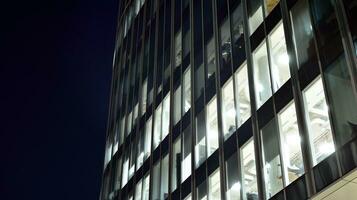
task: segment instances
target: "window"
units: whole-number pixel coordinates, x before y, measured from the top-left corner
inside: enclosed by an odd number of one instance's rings
[[[153,149],[154,149],[158,146],[161,141],[161,127],[162,129],[161,122],[162,106],[161,102],[160,104],[156,109],[154,119],[155,119],[154,124],[154,134]]]
[[[272,94],[270,78],[269,67],[268,63],[267,50],[265,40],[255,51],[253,54],[254,68],[254,82],[256,97],[256,104],[258,108],[268,100],[268,99]]]
[[[191,174],[191,146],[192,142],[191,127],[190,125],[188,128],[187,127],[183,133],[183,145],[182,143],[183,149],[183,153],[181,163],[181,182],[184,182]]]
[[[208,103],[207,107],[206,120],[207,144],[207,157],[209,157],[218,147],[218,129],[217,112],[217,108],[216,97],[212,97],[214,98]]]
[[[196,69],[195,67],[194,78],[195,76],[194,81],[195,91],[194,95],[195,99],[196,100],[203,96],[204,94],[205,78],[204,73],[204,66],[201,62]]]
[[[274,91],[276,91],[290,78],[289,61],[289,56],[287,52],[285,40],[284,29],[283,24],[281,21],[275,28],[269,36],[270,47],[271,67],[272,72],[271,73],[273,77],[273,85]]]
[[[266,198],[268,199],[270,198],[283,188],[282,175],[280,158],[279,149],[279,142],[277,132],[277,128],[275,118],[262,128],[261,133],[262,142],[263,156],[263,164],[264,170],[265,184]]]
[[[142,180],[141,180],[136,184],[135,193],[135,198],[133,199],[137,200],[141,200],[142,198]]]
[[[243,200],[258,199],[257,179],[256,174],[255,152],[254,149],[254,142],[255,141],[251,140],[242,146],[240,153],[241,155],[242,176],[242,183],[243,189],[242,187]]]
[[[295,106],[294,101],[285,107],[278,115],[279,126],[281,142],[281,150],[284,162],[284,166],[283,166],[285,177],[285,183],[288,184],[292,182],[301,176],[304,172],[304,167],[301,149],[301,143],[297,121]]]
[[[247,6],[249,18],[249,22],[250,34],[253,34],[255,30],[256,30],[263,21],[263,15],[262,8],[260,0],[250,0],[248,1],[247,2]]]
[[[145,128],[145,149],[144,160],[145,160],[150,156],[151,146],[152,124],[152,118],[150,117],[146,123]]]
[[[236,126],[235,122],[236,112],[234,102],[233,84],[233,80],[231,77],[223,87],[222,90],[222,118],[224,137],[225,139],[229,137],[236,130]]]
[[[219,200],[221,199],[220,186],[220,168],[219,168],[209,176],[209,199],[212,200]]]
[[[130,148],[130,153],[129,168],[129,178],[127,179],[131,180],[129,179],[134,175],[135,169],[135,165],[136,159],[135,154],[136,156],[136,146],[135,142],[133,143],[131,143]]]
[[[311,85],[306,88],[303,93],[304,100],[306,112],[306,119],[308,127],[311,150],[313,161],[314,166],[335,151],[328,113],[328,108],[326,103],[325,96],[323,89],[322,81],[319,76],[316,80],[311,83]]]
[[[265,8],[266,14],[267,15],[272,11],[279,2],[281,0],[264,0],[265,4]]]
[[[192,200],[191,193],[183,200]]]
[[[173,156],[172,167],[172,177],[171,182],[172,180],[171,187],[172,191],[176,191],[175,190],[180,183],[180,172],[181,174],[180,168],[180,164],[181,164],[180,160],[181,156],[181,139],[179,138],[174,142],[173,147],[173,153],[172,158]]]
[[[179,86],[176,90],[174,94],[174,112],[173,117],[174,125],[175,125],[180,121],[181,117],[181,97],[182,99],[181,90],[181,86]]]
[[[137,147],[136,170],[137,170],[142,166],[144,159],[144,150],[145,146],[144,146],[145,133],[146,132],[142,131],[137,135],[139,135],[138,138],[138,143],[136,147]]]
[[[298,67],[301,67],[310,62],[316,55],[315,47],[313,39],[313,32],[310,17],[307,0],[299,0],[294,6],[291,10],[291,18],[296,49],[297,55],[297,60],[299,64]]]
[[[122,183],[121,187],[123,188],[126,184],[128,180],[128,176],[129,164],[129,159],[127,154],[125,157],[125,159],[123,163],[122,179]]]
[[[144,83],[143,81],[142,89],[141,104],[141,116],[145,114],[146,110],[147,96],[147,79],[145,79]]]
[[[247,66],[245,62],[238,70],[235,74],[235,80],[236,88],[235,86],[236,92],[235,91],[236,98],[236,102],[237,112],[238,127],[242,125],[251,115],[250,99],[249,86],[248,77]]]
[[[208,79],[215,74],[216,70],[216,59],[215,52],[214,37],[212,37],[209,41],[205,48],[206,57],[207,71],[207,77]]]
[[[204,182],[200,184],[197,188],[197,199],[200,200],[207,200],[207,184],[205,180]]]
[[[176,32],[175,41],[175,67],[177,67],[181,65],[182,61],[182,37],[181,30],[179,30],[177,34]]]
[[[160,199],[160,168],[160,161],[156,162],[153,168],[153,173],[152,171],[153,177],[152,182],[153,180],[151,195],[151,199],[157,200]]]
[[[169,131],[170,113],[170,93],[168,93],[168,95],[164,98],[163,103],[162,120],[162,133],[161,140],[162,140],[167,136]]]
[[[158,184],[161,186],[160,193],[160,199],[164,200],[164,199],[168,198],[168,189],[169,171],[169,155],[166,155],[161,161],[161,182]]]
[[[230,31],[230,27],[228,18],[226,18],[226,19],[222,25],[221,24],[220,31],[221,52],[222,60],[222,68],[225,68],[230,67],[231,57],[231,46]]]
[[[148,172],[147,176],[146,174],[143,180],[142,198],[142,200],[149,200],[149,193],[150,179],[150,175]]]
[[[190,50],[190,36],[189,21],[188,21],[185,23],[184,21],[183,24],[184,22],[183,26],[187,26],[188,27],[186,31],[184,31],[183,38],[182,50],[183,52],[183,57],[182,57],[183,59],[189,54]],[[187,23],[188,23],[189,24],[185,24]]]
[[[120,156],[116,163],[115,181],[114,188],[116,190],[120,189],[120,184],[122,173],[122,159]]]
[[[240,195],[241,185],[239,181],[238,171],[239,169],[238,164],[238,160],[237,153],[234,153],[226,162],[226,199],[229,200],[236,200],[240,199]]]
[[[184,100],[183,99],[184,106],[184,113],[186,113],[191,107],[191,71],[190,67],[184,72],[183,79],[183,92],[184,92],[183,96]]]
[[[206,158],[206,136],[205,125],[206,127],[205,120],[205,115],[204,111],[201,111],[196,117],[196,136],[195,155],[195,166],[197,169]]]

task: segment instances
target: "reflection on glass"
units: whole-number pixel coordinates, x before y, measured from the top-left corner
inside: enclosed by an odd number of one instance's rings
[[[226,194],[226,199],[229,200],[236,200],[240,199],[240,195],[241,185],[239,181],[238,172],[238,162],[237,153],[234,153],[226,162],[226,189],[227,187]]]
[[[191,146],[192,142],[191,127],[190,125],[183,133],[183,145],[182,143],[183,149],[183,153],[181,163],[181,182],[184,182],[191,174]]]
[[[188,69],[184,72],[183,79],[183,90],[184,94],[183,98],[183,103],[184,113],[185,113],[190,109],[191,105],[191,70],[189,66]]]
[[[236,129],[235,119],[236,113],[234,102],[233,82],[232,78],[227,81],[227,83],[223,86],[222,91],[222,112],[224,113],[222,116],[223,127],[224,137],[225,139],[229,137]]]
[[[180,163],[181,155],[181,139],[179,138],[174,142],[173,147],[173,153],[172,170],[171,188],[172,191],[174,191],[180,183],[180,173],[181,173],[180,169],[181,161]]]
[[[244,39],[244,31],[243,26],[244,28],[243,19],[243,15],[242,4],[240,1],[239,3],[231,15],[231,19],[232,27],[231,32],[232,30],[232,44],[234,51],[233,50],[234,55],[233,56],[233,60],[235,60],[234,64],[237,64],[240,57],[241,57],[245,56]]]
[[[251,140],[245,144],[244,145],[241,149],[240,153],[241,155],[242,177],[242,183],[243,189],[242,187],[243,200],[258,200],[258,193],[257,184],[255,156],[254,146],[254,142],[255,141]]]
[[[335,62],[331,64],[325,72],[327,95],[329,96],[333,119],[333,122],[335,126],[336,138],[335,136],[337,146],[341,146],[357,137],[357,111],[357,104],[356,93],[354,93],[353,85],[351,79],[347,64],[344,56],[340,56]]]
[[[249,18],[249,22],[250,34],[253,34],[254,32],[263,21],[263,12],[260,0],[250,0],[248,1],[247,2],[247,6]]]
[[[160,138],[161,136],[161,119],[162,109],[162,105],[160,102],[160,104],[156,109],[154,119],[154,134],[153,149],[155,149],[159,144],[161,140]]]
[[[146,123],[145,128],[145,149],[144,160],[146,160],[150,155],[151,145],[152,125],[152,121],[151,116]]]
[[[142,90],[141,103],[142,104],[141,107],[141,117],[144,113],[145,115],[146,110],[147,96],[147,80],[146,78],[142,86]]]
[[[168,93],[168,95],[164,98],[163,103],[162,120],[162,133],[161,140],[163,140],[168,134],[169,130],[170,112],[170,93]]]
[[[268,15],[274,8],[279,2],[279,0],[264,0],[265,5],[266,15]]]
[[[182,37],[181,30],[179,30],[175,37],[175,67],[181,66],[180,65],[182,62]]]
[[[141,200],[142,196],[142,192],[141,194],[142,190],[142,180],[141,180],[136,184],[135,193],[135,198],[133,199],[137,200]]]
[[[202,112],[197,115],[196,120],[196,136],[195,155],[195,166],[196,168],[200,166],[200,165],[206,158],[206,140],[205,121],[205,115],[203,110]]]
[[[292,102],[285,107],[278,115],[279,120],[279,126],[281,141],[281,145],[284,163],[283,170],[284,168],[285,179],[286,185],[292,182],[301,176],[304,172],[303,160],[302,155],[300,138],[294,102]]]
[[[289,56],[287,52],[285,40],[284,29],[283,24],[281,21],[277,26],[272,32],[269,36],[270,46],[271,68],[272,72],[271,73],[273,77],[273,85],[274,91],[276,91],[290,78],[289,61]]]
[[[253,54],[254,68],[254,82],[256,97],[256,103],[258,108],[268,100],[268,99],[272,94],[270,78],[269,66],[268,63],[267,50],[265,40],[255,51]]]
[[[282,175],[280,158],[279,149],[279,142],[277,134],[277,128],[276,123],[274,118],[266,125],[262,128],[261,133],[262,142],[263,156],[264,174],[265,180],[265,184],[266,198],[268,199],[274,195],[283,188]]]
[[[226,19],[223,23],[220,28],[220,36],[221,48],[222,66],[223,68],[230,67],[231,53],[231,46],[230,31],[230,27],[228,18],[226,18]]]
[[[206,55],[207,73],[207,77],[209,78],[213,75],[215,74],[216,68],[215,52],[214,37],[212,37],[209,41],[207,45],[206,46],[206,52],[205,50]]]
[[[204,182],[200,184],[197,188],[197,199],[200,200],[207,200],[207,184],[205,180]]]
[[[250,98],[249,88],[248,77],[247,66],[245,62],[238,70],[235,74],[235,78],[236,90],[235,94],[236,96],[236,105],[238,113],[237,112],[238,127],[242,125],[251,115]]]
[[[152,182],[153,180],[151,195],[151,199],[157,200],[160,199],[160,161],[159,161],[154,165],[152,175],[153,173],[153,177]]]
[[[292,24],[295,43],[297,55],[297,60],[299,64],[298,67],[302,66],[309,62],[316,54],[313,38],[312,26],[311,23],[307,0],[299,0],[293,7],[290,12]]]
[[[195,77],[194,80],[195,91],[194,96],[195,100],[203,96],[204,92],[205,77],[204,72],[204,66],[202,62],[197,66],[199,67],[195,69],[194,76]]]
[[[220,185],[220,168],[219,168],[209,176],[209,199],[212,200],[221,200]]]
[[[129,164],[129,159],[127,155],[125,157],[125,161],[124,159],[122,170],[123,168],[122,175],[122,189],[125,186],[128,180],[128,176]]]
[[[309,137],[311,149],[313,160],[314,165],[318,164],[322,160],[335,151],[332,135],[328,113],[328,108],[326,103],[325,96],[323,89],[322,81],[319,76],[311,85],[306,88],[303,94],[306,112],[306,119],[309,131]]]
[[[169,168],[169,155],[166,155],[161,161],[161,181],[159,185],[161,186],[160,193],[160,199],[164,200],[164,199],[168,198],[168,187],[169,171],[168,166]]]
[[[149,200],[149,194],[150,178],[150,174],[148,173],[149,174],[145,175],[143,183],[142,199],[143,200]]]
[[[181,117],[181,97],[182,99],[181,90],[181,84],[176,90],[174,94],[174,112],[173,117],[174,125],[175,125],[180,121]]]
[[[207,120],[206,125],[207,139],[207,157],[209,157],[218,147],[218,129],[217,112],[217,108],[216,97],[213,97],[213,98],[209,104],[207,106],[206,120]]]

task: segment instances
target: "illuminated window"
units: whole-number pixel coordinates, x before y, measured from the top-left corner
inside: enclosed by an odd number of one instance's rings
[[[212,97],[214,98],[209,102],[207,106],[206,121],[207,144],[207,157],[209,157],[218,147],[218,130],[217,111],[217,104],[216,97]]]
[[[247,66],[245,62],[238,70],[235,75],[236,93],[235,91],[236,98],[236,102],[238,123],[238,127],[242,125],[251,115],[250,97],[249,88],[248,77]]]
[[[254,142],[255,141],[251,140],[245,144],[244,145],[241,149],[240,153],[241,155],[242,176],[242,184],[243,188],[242,189],[243,199],[246,200],[254,199],[258,199],[257,179],[255,158],[254,143]]]
[[[222,91],[222,111],[224,114],[222,115],[223,129],[224,137],[225,139],[229,137],[236,130],[236,126],[235,122],[236,112],[234,102],[233,82],[232,78],[227,81],[227,83],[223,86]]]

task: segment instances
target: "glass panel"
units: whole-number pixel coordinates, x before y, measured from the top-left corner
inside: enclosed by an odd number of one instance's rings
[[[301,176],[304,172],[304,167],[301,149],[301,143],[297,121],[295,106],[294,101],[285,107],[278,115],[279,126],[281,141],[282,154],[284,161],[284,166],[283,166],[285,177],[286,186],[287,185],[295,180]]]
[[[256,97],[256,103],[258,108],[268,100],[271,95],[272,95],[270,77],[268,61],[266,44],[265,41],[253,52],[254,70],[254,82]]]
[[[122,180],[122,189],[125,186],[128,180],[128,176],[129,164],[129,159],[127,155],[125,157],[125,162],[124,160],[123,165]]]
[[[175,37],[175,67],[181,66],[180,65],[182,62],[182,37],[181,30],[179,30]]]
[[[216,70],[215,47],[214,42],[214,38],[212,37],[206,46],[206,55],[207,73],[207,77],[209,78],[213,75],[215,74]]]
[[[206,158],[206,143],[205,118],[205,114],[203,110],[202,112],[200,112],[196,118],[196,136],[195,155],[195,166],[196,168],[200,166],[200,165]]]
[[[234,65],[236,65],[240,64],[241,58],[245,58],[245,54],[244,35],[244,31],[243,26],[244,28],[243,19],[243,10],[241,1],[240,0],[238,4],[231,15],[231,20],[232,26],[231,30],[232,34],[232,38],[233,54]]]
[[[184,113],[186,113],[191,107],[191,71],[190,67],[184,72],[183,83],[183,87],[184,97],[183,95],[184,101],[183,99]]]
[[[152,124],[152,120],[150,117],[146,123],[145,128],[145,149],[144,160],[145,160],[150,156],[151,150],[151,146]]]
[[[135,198],[133,199],[137,200],[141,200],[142,196],[142,180],[141,180],[136,184],[135,193]]]
[[[205,180],[204,182],[200,184],[197,188],[197,199],[200,200],[207,200],[207,184]]]
[[[220,168],[218,168],[214,173],[210,175],[209,180],[209,199],[212,200],[221,200],[220,183]]]
[[[254,32],[263,21],[263,15],[262,8],[260,0],[251,0],[247,1],[247,6],[249,18],[249,22],[250,34],[253,34]]]
[[[162,121],[162,134],[161,138],[162,140],[168,135],[169,131],[170,113],[170,93],[168,93],[168,94],[163,101]]]
[[[238,123],[238,127],[242,125],[251,115],[250,99],[249,86],[248,77],[247,66],[245,62],[239,69],[236,73],[235,75],[236,81],[235,79],[236,89],[236,93],[235,91],[236,99],[236,106],[238,111],[237,115]]]
[[[357,27],[355,24],[355,23],[357,20],[357,0],[343,0],[344,5],[346,12],[348,22],[350,31],[355,48],[355,53],[357,56]]]
[[[159,161],[154,165],[152,174],[153,178],[152,182],[153,180],[151,195],[151,199],[156,200],[160,199],[160,161]]]
[[[265,4],[265,8],[266,14],[267,15],[270,13],[279,2],[279,0],[264,0]]]
[[[167,198],[168,198],[168,188],[169,170],[168,171],[169,163],[169,155],[167,155],[162,159],[161,164],[161,181],[159,185],[161,186],[160,195],[161,197],[159,198],[163,200]]]
[[[122,159],[120,156],[116,163],[115,181],[114,188],[116,190],[120,189],[120,184],[122,173]]]
[[[191,193],[183,200],[192,200]]]
[[[142,86],[142,90],[141,103],[142,104],[141,107],[141,117],[144,113],[145,115],[146,110],[147,94],[147,80],[146,78]]]
[[[290,78],[289,61],[289,56],[287,52],[285,40],[284,29],[283,24],[281,21],[275,28],[269,36],[270,47],[271,67],[272,72],[271,73],[273,77],[273,85],[274,91],[276,91]]]
[[[331,130],[329,117],[328,114],[328,108],[326,103],[325,96],[323,89],[322,81],[319,76],[310,86],[307,87],[303,93],[304,100],[306,112],[306,119],[309,131],[309,137],[311,149],[313,160],[314,166],[318,163],[335,151]]]
[[[207,106],[206,120],[207,120],[206,128],[207,136],[207,157],[209,157],[218,147],[218,129],[217,112],[217,108],[216,97],[213,97],[213,98],[209,104]]]
[[[222,62],[222,66],[220,67],[225,68],[230,67],[231,57],[231,46],[230,31],[230,27],[228,18],[225,19],[227,20],[225,20],[220,28],[220,34],[221,50]]]
[[[227,200],[238,200],[240,199],[240,195],[241,185],[239,181],[238,170],[238,160],[237,153],[234,153],[226,162],[226,188],[227,188],[226,192],[226,196]]]
[[[181,182],[184,182],[191,174],[191,146],[192,142],[191,127],[189,126],[183,133],[183,145],[182,143],[183,149],[183,155],[181,163]]]
[[[262,128],[261,133],[262,140],[263,158],[264,172],[265,182],[266,198],[268,199],[273,196],[283,188],[282,175],[280,158],[279,151],[279,142],[277,134],[277,128],[275,118]]]
[[[241,159],[242,173],[242,177],[243,189],[242,187],[243,193],[243,199],[246,200],[258,200],[258,196],[257,177],[257,172],[255,166],[255,157],[254,146],[254,142],[255,141],[251,140],[245,144],[241,149]]]
[[[299,64],[298,67],[304,66],[306,64],[312,61],[312,60],[316,55],[315,47],[313,39],[313,32],[309,13],[308,4],[307,0],[299,0],[294,6],[291,10],[291,18],[293,29],[295,44],[297,55],[297,60]]]
[[[138,137],[137,154],[136,166],[136,170],[140,168],[142,166],[144,157],[144,142],[145,136],[144,131],[142,131],[137,135],[139,135]]]
[[[175,190],[180,183],[180,173],[181,173],[180,169],[181,164],[180,160],[181,156],[181,139],[179,138],[174,142],[173,147],[173,153],[172,158],[173,156],[172,167],[172,177],[171,181],[172,181],[171,185],[172,191],[176,191]]]
[[[159,144],[161,140],[161,122],[162,106],[161,102],[160,104],[156,109],[154,119],[155,119],[154,124],[154,134],[153,149],[155,149]]]
[[[181,97],[182,99],[181,90],[181,86],[179,86],[176,90],[174,94],[174,117],[173,115],[174,125],[175,125],[180,121],[181,117]]]
[[[190,31],[188,27],[188,30],[184,32],[183,39],[182,50],[183,48],[183,59],[189,54],[190,50]],[[185,23],[184,26],[186,25]],[[188,21],[187,23],[189,23]],[[189,26],[188,24],[187,26]]]
[[[149,172],[145,177],[143,183],[142,199],[143,200],[149,200],[149,191],[150,181],[150,177]]]
[[[197,69],[195,69],[194,77],[195,75],[194,81],[195,91],[194,96],[196,101],[199,97],[203,96],[204,92],[205,79],[204,72],[204,66],[201,62],[201,64],[199,64]]]
[[[352,85],[351,78],[344,56],[340,56],[336,61],[331,64],[325,72],[326,88],[328,92],[326,93],[329,97],[331,107],[332,118],[332,122],[335,126],[336,144],[337,146],[341,146],[348,142],[357,136],[357,104],[356,93],[353,92],[354,90]]]
[[[227,81],[227,83],[223,86],[222,91],[222,112],[225,114],[222,114],[222,120],[224,136],[225,139],[229,137],[236,129],[235,119],[236,113],[234,102],[233,82],[232,78]]]

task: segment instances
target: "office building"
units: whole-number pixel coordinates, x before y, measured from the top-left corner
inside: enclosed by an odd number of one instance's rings
[[[314,199],[357,199],[357,0],[120,0],[118,25],[113,64],[112,87],[101,195],[100,200],[121,199],[125,200],[204,199],[250,200],[261,199],[293,200]]]

